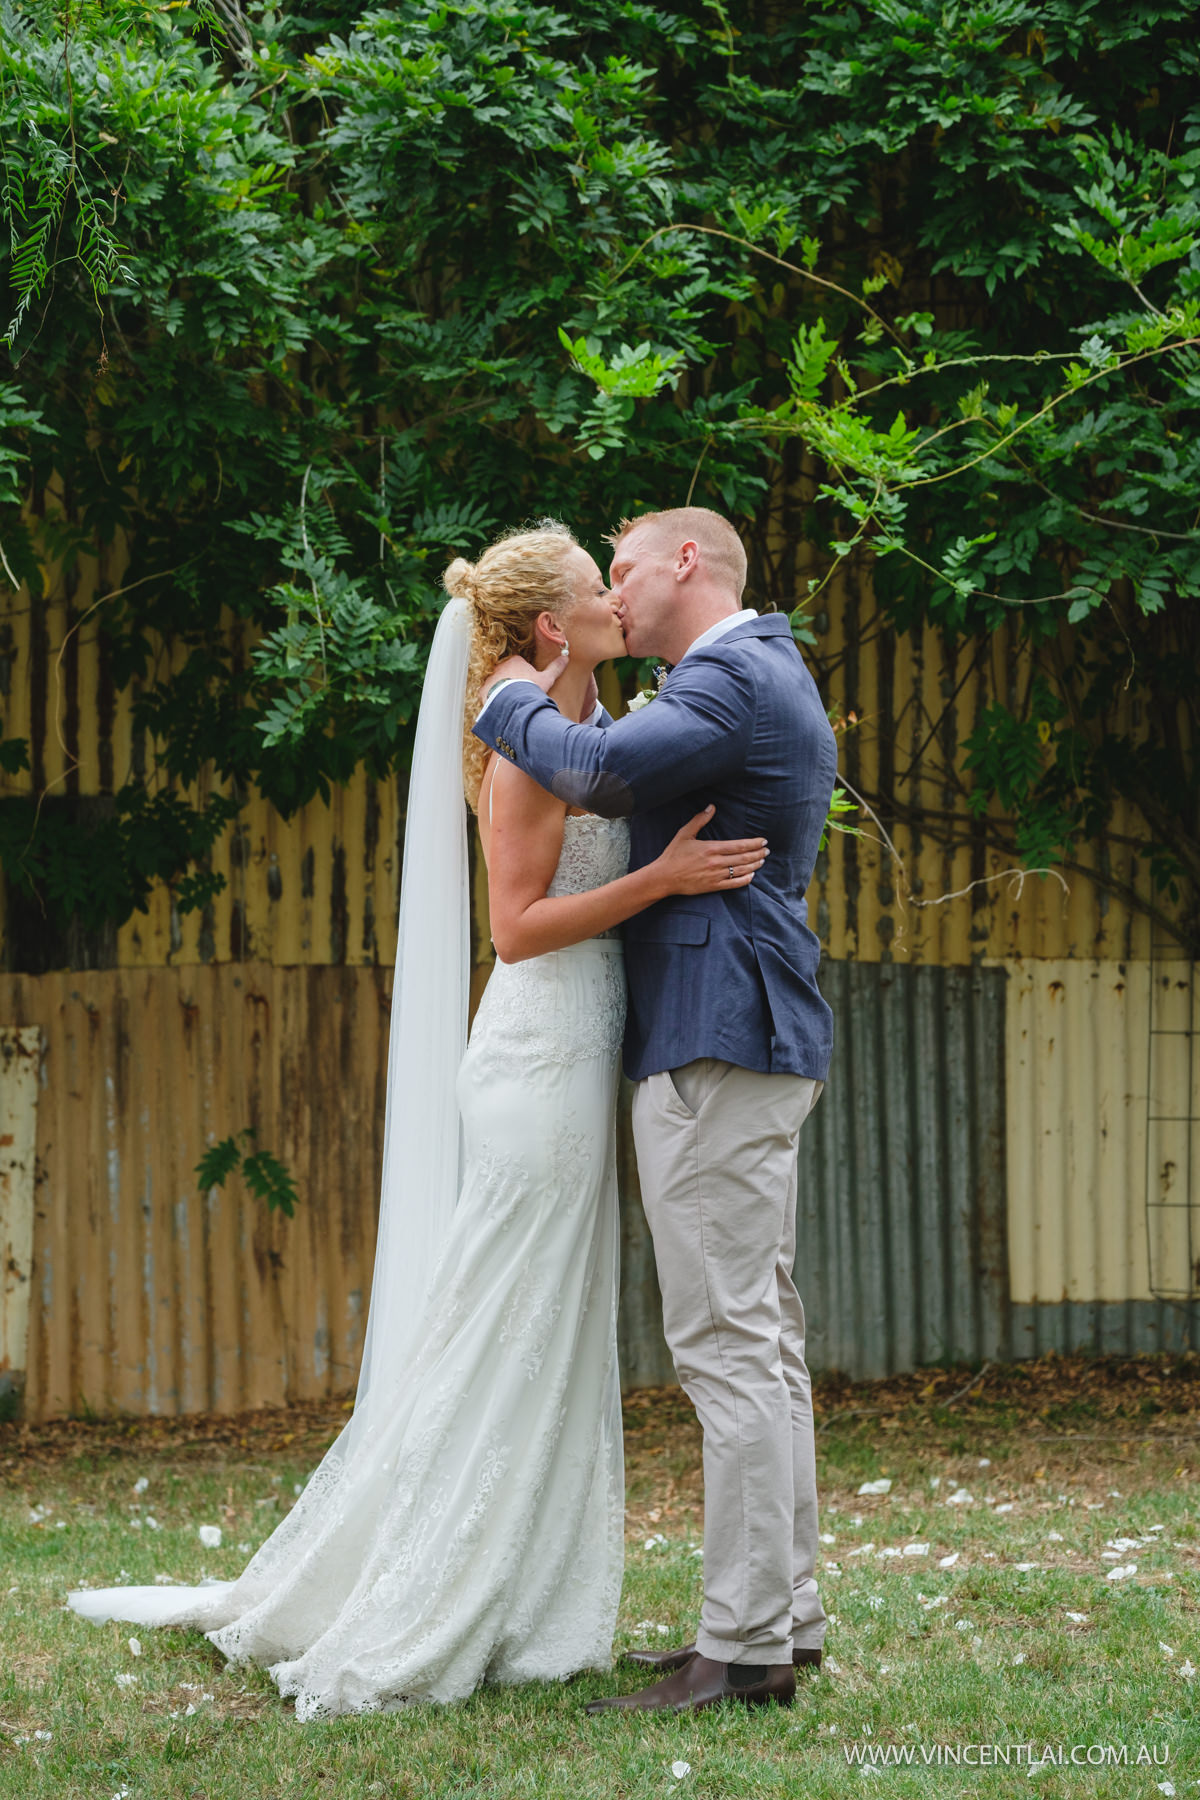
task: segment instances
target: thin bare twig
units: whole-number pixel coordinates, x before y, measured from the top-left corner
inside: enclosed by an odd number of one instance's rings
[[[930,900],[912,899],[912,905],[917,908],[936,906],[967,895],[974,889],[1010,877],[1017,901],[1021,898],[1025,881],[1028,877],[1052,875],[1059,880],[1067,898],[1070,893],[1069,885],[1058,870],[1052,867],[1034,869],[1010,868],[988,876],[975,879],[962,888]]]
[[[993,1365],[989,1362],[985,1362],[975,1376],[964,1386],[946,1400],[938,1404],[945,1406],[951,1406],[964,1397],[980,1384]]]
[[[0,562],[15,592],[19,592],[21,585],[12,569],[5,552],[2,541],[0,541]]]
[[[56,739],[65,756],[69,758],[70,754],[62,729],[63,694],[62,689],[62,662],[67,643],[91,614],[104,604],[127,593],[149,581],[166,579],[187,565],[178,565],[173,569],[155,572],[97,598],[67,630],[59,647],[54,663],[55,691],[54,724]],[[58,775],[48,780],[38,795],[30,834],[25,847],[32,844],[40,817],[41,806],[51,789],[80,766],[79,759],[74,757]]]

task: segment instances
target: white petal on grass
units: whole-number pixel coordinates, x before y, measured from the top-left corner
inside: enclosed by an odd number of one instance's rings
[[[955,1622],[955,1629],[964,1634],[973,1630],[973,1621],[965,1618],[961,1618]]]
[[[1115,1567],[1107,1572],[1106,1579],[1111,1582],[1126,1579],[1137,1574],[1137,1564],[1130,1564]]]
[[[1067,1619],[1075,1623],[1088,1623],[1089,1615],[1073,1611],[1067,1611],[1065,1615]]]
[[[222,1540],[222,1531],[219,1526],[206,1524],[198,1527],[198,1536],[203,1546],[210,1549],[220,1547]]]
[[[1175,1653],[1174,1648],[1159,1640],[1158,1648],[1169,1658],[1173,1657]]]
[[[903,1553],[899,1547],[882,1547],[876,1553],[876,1559],[895,1558],[901,1557]]]
[[[120,1688],[126,1689],[137,1685],[138,1678],[136,1674],[131,1672],[119,1672],[114,1675],[115,1684]]]
[[[939,1596],[930,1598],[923,1598],[921,1602],[924,1610],[932,1610],[949,1604],[948,1597],[944,1596]]]
[[[135,1657],[140,1657],[142,1653],[142,1646],[140,1642],[137,1638],[131,1637],[128,1641],[128,1646],[131,1654]]]
[[[1033,1562],[1019,1562],[1013,1565],[1015,1571],[1026,1572],[1038,1569],[1039,1565]]]
[[[973,1503],[973,1497],[967,1489],[960,1487],[947,1497],[946,1504],[953,1505],[965,1505]]]
[[[1159,1791],[1168,1796],[1175,1796],[1176,1790],[1174,1783],[1168,1779],[1157,1784]]]
[[[1189,1659],[1185,1659],[1179,1668],[1179,1673],[1181,1677],[1189,1682],[1193,1680],[1196,1674],[1196,1669]]]
[[[1124,1552],[1143,1547],[1145,1540],[1138,1538],[1117,1537],[1111,1540],[1107,1540],[1107,1547],[1118,1552]]]
[[[1047,1541],[1058,1542],[1064,1541],[1063,1534],[1052,1530],[1047,1535]]]
[[[875,1479],[862,1483],[856,1493],[860,1496],[874,1496],[885,1495],[890,1491],[892,1484],[892,1479],[885,1477]]]
[[[867,1602],[868,1607],[874,1611],[879,1611],[884,1607],[885,1601],[883,1595],[873,1595],[868,1597]]]
[[[671,1768],[671,1773],[676,1780],[682,1780],[691,1773],[691,1765],[687,1762],[683,1760],[677,1760],[672,1763]]]
[[[848,1553],[848,1557],[856,1557],[865,1555],[874,1550],[875,1546],[873,1540],[868,1542],[855,1548]]]
[[[982,1646],[982,1636],[976,1635],[972,1637],[971,1643],[974,1650],[979,1650]]]
[[[667,1545],[668,1541],[664,1534],[654,1534],[645,1540],[644,1549],[650,1550]]]
[[[995,1506],[995,1513],[1007,1513],[1013,1511],[1015,1502],[1005,1502]]]
[[[929,1481],[929,1486],[931,1490],[936,1490],[941,1484],[941,1477],[932,1477]]]
[[[149,1484],[149,1478],[145,1476],[141,1476],[133,1483],[133,1491],[137,1494],[141,1494],[148,1490]]]
[[[148,1529],[156,1531],[162,1529],[156,1517],[150,1515],[146,1515],[144,1522]]]
[[[833,1544],[836,1540],[835,1534],[826,1532],[819,1535],[819,1542],[826,1544]]]
[[[957,1550],[939,1559],[938,1566],[942,1568],[951,1568],[960,1560],[961,1552]]]
[[[863,1516],[860,1514],[851,1515],[849,1522],[853,1526],[861,1526],[863,1523]]]
[[[823,1672],[834,1675],[840,1675],[842,1668],[840,1664],[832,1657],[827,1655],[823,1655],[822,1662],[822,1668]]]
[[[978,1459],[978,1466],[982,1468],[991,1466],[991,1459],[986,1457],[982,1457]]]
[[[930,1547],[928,1543],[911,1542],[903,1546],[902,1554],[906,1557],[918,1557],[928,1555]]]

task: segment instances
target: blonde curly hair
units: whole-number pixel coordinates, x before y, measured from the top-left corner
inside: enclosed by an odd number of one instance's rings
[[[447,594],[469,601],[472,637],[464,704],[463,775],[465,796],[472,811],[476,811],[488,749],[471,731],[478,713],[483,683],[501,659],[516,654],[534,661],[536,620],[541,611],[568,612],[575,601],[575,582],[566,559],[578,541],[566,525],[547,517],[531,527],[509,531],[487,548],[475,563],[457,557],[446,569],[442,578]]]

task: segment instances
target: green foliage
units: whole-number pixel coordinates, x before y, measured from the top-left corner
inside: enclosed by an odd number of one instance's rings
[[[799,481],[829,569],[866,554],[887,616],[902,631],[930,618],[951,637],[980,637],[1016,621],[1034,673],[967,746],[981,831],[1010,807],[1033,867],[1103,829],[1130,800],[1145,824],[1134,845],[1196,930],[1200,801],[1194,760],[1200,384],[1200,9],[1181,0],[1004,0],[1004,4],[827,0],[792,8],[597,0],[559,12],[513,0],[302,1],[287,9],[137,0],[19,7],[0,0],[0,138],[8,248],[0,273],[13,367],[0,388],[0,564],[42,604],[42,567],[122,540],[131,562],[95,620],[114,687],[140,683],[137,721],[151,744],[145,787],[181,807],[200,773],[234,807],[255,787],[285,815],[364,766],[379,778],[403,770],[444,564],[530,514],[564,515],[594,547],[615,517],[691,497],[734,515],[749,539],[757,601],[777,604],[806,643],[805,597],[770,575],[777,495]],[[181,858],[180,815],[167,810],[143,822],[172,841],[156,864],[141,838],[104,871],[100,838],[68,869],[49,810],[4,833],[0,852],[66,906],[92,885],[114,918],[163,878],[203,905],[203,859]],[[55,478],[63,510],[20,514]]]
[[[279,1210],[289,1218],[294,1216],[298,1193],[294,1179],[285,1165],[268,1151],[245,1151],[241,1145],[256,1141],[255,1128],[247,1127],[236,1135],[228,1137],[210,1146],[196,1166],[194,1175],[202,1195],[215,1186],[223,1187],[228,1179],[239,1170],[251,1192],[271,1210]]]
[[[818,849],[824,851],[828,846],[830,831],[838,831],[851,836],[863,836],[862,830],[846,822],[846,815],[856,813],[859,809],[855,803],[847,799],[845,789],[836,786],[832,792],[828,814]]]
[[[10,887],[37,904],[47,919],[79,919],[85,930],[96,931],[106,924],[120,925],[135,911],[146,912],[152,887],[161,882],[170,885],[176,910],[182,914],[206,906],[225,883],[206,865],[212,846],[238,810],[237,800],[217,793],[202,808],[194,807],[170,790],[151,791],[132,779],[84,824],[74,815],[23,797],[0,798],[0,858]],[[0,747],[6,768],[26,762],[23,740],[9,740]]]

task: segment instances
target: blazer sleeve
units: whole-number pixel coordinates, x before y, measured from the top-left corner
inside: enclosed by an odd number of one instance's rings
[[[614,818],[644,811],[704,786],[732,777],[745,766],[754,731],[755,695],[751,674],[741,658],[694,656],[673,670],[661,692],[650,704],[602,729],[570,723],[531,682],[512,682],[496,696],[473,727],[476,735],[569,805]]]

